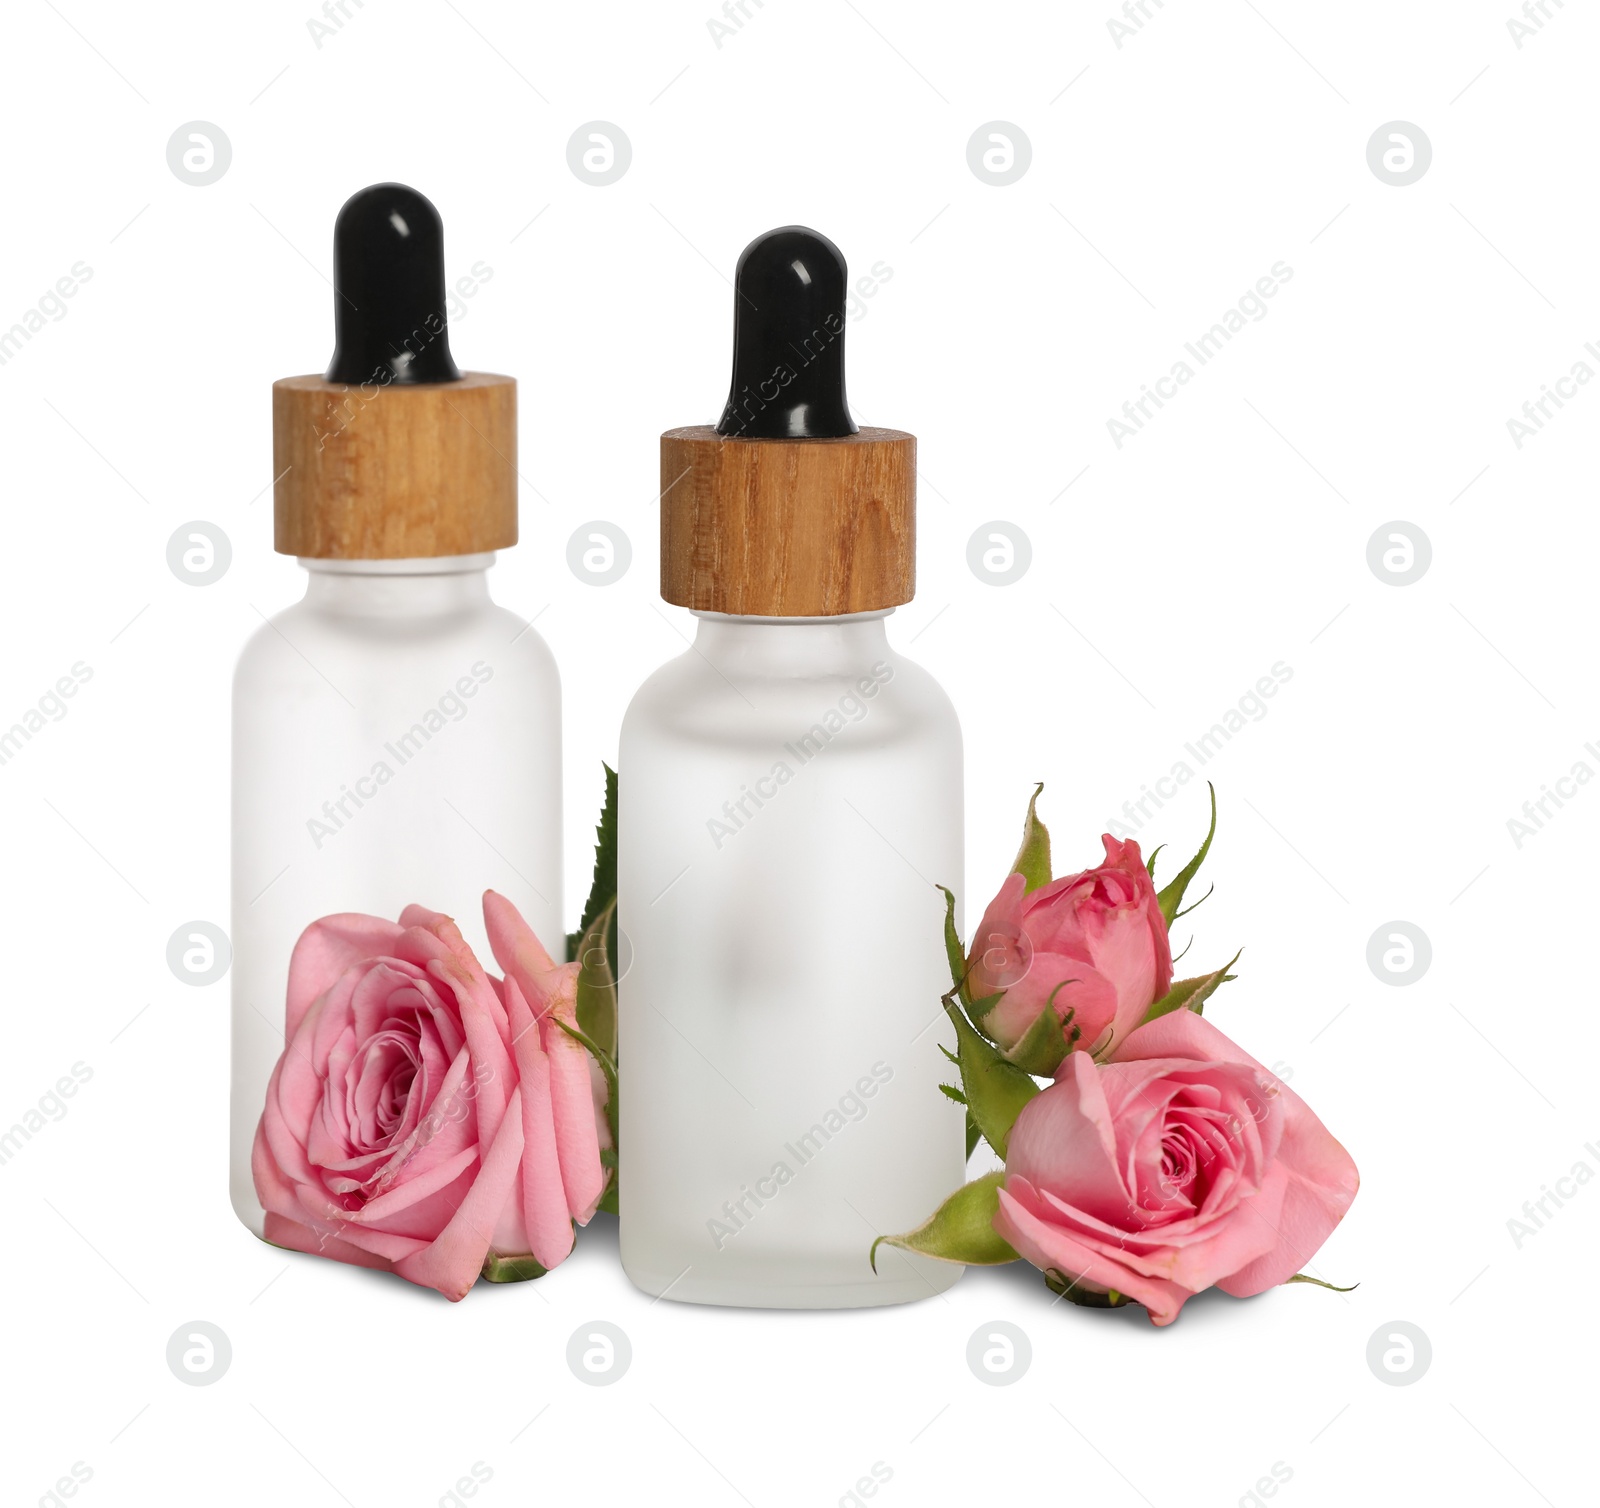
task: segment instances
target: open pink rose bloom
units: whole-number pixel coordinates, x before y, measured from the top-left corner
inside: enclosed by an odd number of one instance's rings
[[[253,1175],[270,1243],[363,1266],[386,1269],[459,1301],[490,1258],[521,1258],[551,1269],[572,1251],[575,1223],[588,1223],[605,1191],[603,1086],[584,1047],[561,1028],[575,1023],[577,963],[556,965],[511,903],[490,891],[483,898],[486,929],[504,980],[487,974],[451,918],[411,905],[396,923],[358,913],[328,916],[308,926],[290,962],[283,1055],[273,1072],[254,1147]]]
[[[1190,1296],[1213,1285],[1239,1297],[1258,1294],[1298,1274],[1338,1223],[1358,1190],[1353,1159],[1300,1098],[1199,1014],[1180,1008],[1136,1029],[1099,1065],[1085,1052],[1068,1053],[1054,1083],[1023,1107],[1012,1129],[995,1227],[1023,1258],[1088,1292],[1121,1294],[1144,1305],[1157,1326],[1170,1323]]]

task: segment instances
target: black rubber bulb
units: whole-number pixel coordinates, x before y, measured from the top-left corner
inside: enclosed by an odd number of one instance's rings
[[[743,438],[828,438],[857,433],[845,399],[844,347],[847,271],[844,256],[829,239],[803,226],[789,226],[770,231],[749,244],[737,263],[732,388],[717,429],[720,435]]]
[[[462,377],[450,354],[447,323],[442,221],[431,201],[415,190],[399,183],[382,183],[358,191],[342,206],[334,226],[334,253],[336,348],[325,378],[332,382],[387,385],[450,382]]]

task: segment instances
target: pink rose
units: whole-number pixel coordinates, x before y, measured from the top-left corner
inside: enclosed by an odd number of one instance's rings
[[[1004,989],[1004,996],[983,1019],[984,1027],[1004,1050],[1020,1040],[1048,1004],[1079,1031],[1074,1046],[1101,1052],[1109,1028],[1111,1041],[1122,1041],[1137,1027],[1149,1005],[1167,993],[1173,976],[1167,926],[1137,843],[1103,836],[1107,862],[1100,867],[1047,882],[1026,895],[1024,875],[1011,873],[989,906],[975,934],[968,963],[971,994],[978,1000]]]
[[[1237,1298],[1257,1294],[1299,1272],[1339,1222],[1357,1191],[1358,1173],[1348,1153],[1302,1100],[1201,1016],[1181,1008],[1137,1029],[1117,1050],[1114,1061],[1097,1065],[1083,1052],[1067,1055],[1056,1082],[1024,1106],[1010,1134],[1006,1172],[993,1225],[1027,1261],[1062,1275],[1080,1291],[1115,1292],[1145,1305],[1155,1325],[1168,1325],[1191,1295],[1215,1284]]]
[[[331,915],[309,925],[290,960],[284,1052],[274,1070],[253,1151],[253,1180],[266,1213],[265,1238],[280,1246],[386,1270],[459,1301],[491,1257],[527,1257],[549,1270],[570,1254],[576,1222],[590,1219],[606,1185],[599,1149],[604,1123],[597,1111],[587,1052],[557,1024],[573,1022],[577,964],[555,966],[511,903],[489,891],[483,903],[491,943],[508,976],[503,982],[487,974],[450,918],[413,905],[397,924],[361,914]]]

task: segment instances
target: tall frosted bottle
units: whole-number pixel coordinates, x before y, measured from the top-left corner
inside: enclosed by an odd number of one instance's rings
[[[963,862],[962,745],[955,709],[933,679],[890,646],[886,618],[913,595],[915,438],[894,430],[857,428],[846,406],[843,353],[848,273],[838,248],[816,232],[788,226],[753,241],[737,266],[733,387],[718,425],[668,431],[661,440],[662,596],[699,618],[693,647],[648,678],[627,709],[619,752],[619,924],[625,940],[619,1003],[621,1260],[637,1287],[670,1300],[817,1309],[927,1298],[953,1283],[961,1269],[882,1247],[875,1274],[867,1256],[876,1234],[912,1229],[964,1178],[962,1110],[940,1095],[943,883],[959,889]]]
[[[510,898],[541,937],[561,937],[560,689],[553,658],[533,628],[491,600],[487,579],[497,551],[517,542],[516,389],[512,378],[459,371],[449,350],[441,223],[429,200],[400,184],[380,184],[356,194],[342,209],[335,230],[337,344],[327,375],[287,378],[274,385],[275,545],[309,572],[304,599],[262,626],[242,652],[234,687],[232,1075],[231,1196],[238,1215],[259,1236],[265,1227],[251,1172],[251,1149],[273,1066],[282,1052],[287,969],[295,941],[309,922],[331,913],[362,912],[394,920],[412,902],[453,915],[482,958],[480,895],[490,886]]]

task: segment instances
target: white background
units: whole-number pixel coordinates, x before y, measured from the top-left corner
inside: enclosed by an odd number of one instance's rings
[[[93,277],[0,371],[6,490],[0,720],[7,727],[80,660],[94,677],[0,773],[7,972],[0,1125],[21,1117],[78,1061],[93,1078],[1,1171],[7,1502],[30,1504],[83,1462],[82,1503],[435,1505],[478,1462],[493,1472],[475,1501],[835,1503],[881,1461],[880,1504],[1021,1497],[1170,1508],[1240,1502],[1280,1462],[1282,1504],[1592,1502],[1593,1265],[1600,1190],[1589,1184],[1518,1248],[1506,1222],[1581,1159],[1600,1171],[1591,933],[1600,790],[1589,784],[1518,848],[1506,823],[1600,739],[1592,654],[1597,388],[1584,388],[1519,450],[1505,423],[1600,340],[1595,268],[1595,11],[1568,4],[1518,49],[1499,4],[1170,0],[1118,48],[1103,5],[935,8],[898,0],[770,0],[717,47],[709,1],[537,8],[478,0],[370,0],[317,47],[310,1],[211,7],[21,0],[7,10],[2,328],[82,260]],[[651,1304],[625,1283],[604,1217],[554,1275],[451,1305],[397,1281],[267,1249],[236,1224],[225,1197],[227,982],[193,989],[167,970],[166,938],[189,919],[227,920],[227,683],[239,644],[302,588],[296,565],[271,553],[269,382],[327,362],[331,221],[349,192],[389,177],[421,187],[444,213],[451,273],[493,268],[451,335],[461,364],[520,377],[523,542],[492,573],[498,599],[539,622],[565,678],[569,917],[581,906],[599,778],[633,686],[680,645],[690,620],[656,599],[657,433],[717,416],[727,383],[733,262],[755,233],[799,221],[833,236],[858,272],[893,269],[848,332],[854,412],[921,437],[919,592],[890,635],[943,681],[963,713],[969,764],[969,915],[1004,874],[1030,783],[1043,778],[1060,871],[1091,862],[1101,828],[1280,660],[1293,679],[1211,763],[1223,817],[1188,968],[1246,954],[1208,1015],[1302,1092],[1357,1158],[1364,1188],[1316,1268],[1358,1289],[1195,1299],[1172,1328],[1056,1303],[1028,1267],[971,1273],[945,1298],[891,1310],[801,1316]],[[1106,423],[1280,260],[1294,275],[1212,364],[1119,450]],[[168,1336],[201,1318],[230,1336],[233,1365],[214,1387],[181,1387],[164,1363]],[[627,1331],[634,1362],[614,1387],[582,1386],[564,1362],[569,1335],[596,1318]],[[968,1337],[1001,1318],[1031,1337],[1032,1368],[1008,1388],[985,1387],[966,1366]],[[603,590],[568,572],[566,539],[593,518],[629,533],[634,567]],[[992,519],[1026,531],[1034,563],[1017,585],[989,587],[967,568],[968,537]],[[1422,1327],[1434,1360],[1412,1386],[1384,1386],[1366,1364],[1368,1337],[1394,1319]],[[571,133],[597,118],[622,127],[634,156],[621,181],[597,189],[567,167]],[[167,569],[168,536],[200,518],[232,539],[230,572],[198,589]],[[1427,933],[1433,965],[1405,989],[1373,976],[1367,939],[1397,918]],[[167,140],[195,119],[227,133],[232,166],[207,188],[168,170]],[[1032,141],[1028,173],[998,188],[968,169],[968,138],[1001,119]],[[1368,538],[1395,519],[1427,533],[1432,567],[1402,588],[1368,568]],[[1400,188],[1368,168],[1368,138],[1400,119],[1431,139],[1428,173]],[[1205,827],[1199,779],[1138,833],[1187,854]]]

